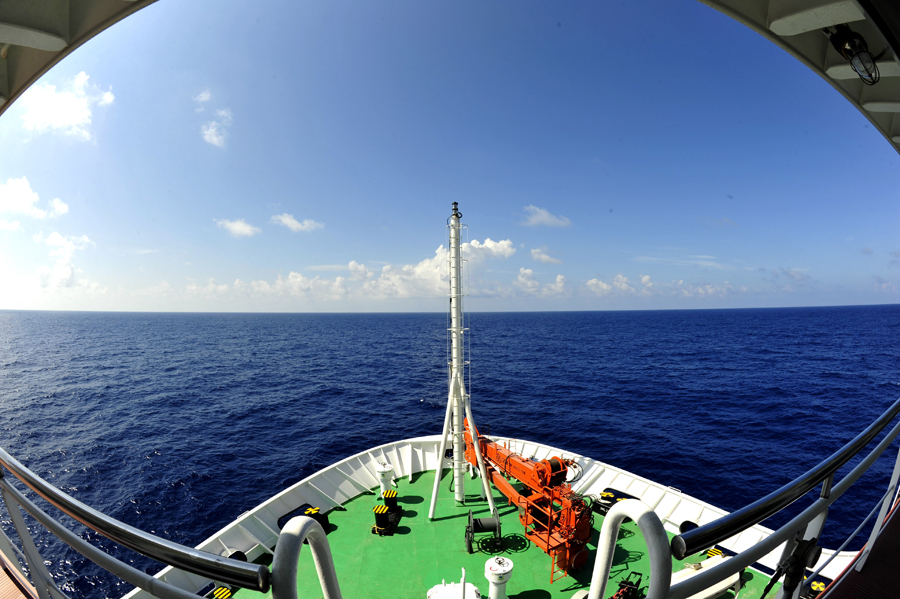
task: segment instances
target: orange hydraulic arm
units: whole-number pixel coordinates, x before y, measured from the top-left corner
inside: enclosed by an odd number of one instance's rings
[[[520,521],[526,528],[525,536],[552,556],[551,583],[555,574],[566,573],[579,569],[586,561],[588,554],[586,543],[590,539],[592,527],[592,511],[577,493],[565,482],[569,467],[574,461],[558,457],[537,461],[526,458],[480,435],[476,431],[488,476],[496,488],[513,504],[519,508]],[[477,468],[477,458],[468,421],[466,421],[465,438],[466,445],[465,459]],[[509,479],[513,479],[525,486],[520,491]]]

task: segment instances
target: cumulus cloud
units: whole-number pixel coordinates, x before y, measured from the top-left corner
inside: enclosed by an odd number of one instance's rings
[[[533,205],[529,205],[524,207],[526,214],[526,220],[520,223],[525,226],[538,226],[565,227],[571,225],[571,221],[566,217],[553,215],[547,210]]]
[[[201,126],[201,133],[203,140],[217,147],[224,147],[229,129],[233,122],[233,115],[229,108],[220,108],[215,111],[215,119],[207,122]]]
[[[6,183],[0,184],[0,213],[19,214],[38,219],[44,219],[65,214],[69,211],[68,205],[57,198],[50,201],[49,209],[38,208],[39,198],[37,193],[32,190],[26,176],[18,179],[8,179]],[[18,229],[19,222],[15,221],[7,224],[11,226],[15,224]]]
[[[87,285],[85,281],[79,281],[76,276],[77,270],[74,265],[74,255],[76,251],[84,249],[95,244],[86,236],[63,236],[56,231],[45,237],[41,234],[34,235],[34,240],[50,247],[50,255],[57,259],[52,266],[42,266],[38,272],[41,286],[45,288],[61,288]]]
[[[216,284],[213,278],[209,278],[205,285],[198,285],[195,280],[191,279],[186,287],[186,291],[188,295],[197,296],[204,296],[209,297],[223,294],[229,291],[229,286],[226,284]]]
[[[629,283],[628,278],[621,274],[618,274],[614,279],[612,285],[615,288],[621,291],[629,293],[634,293],[635,291],[634,287]]]
[[[533,260],[543,263],[561,264],[563,262],[561,259],[553,258],[547,254],[547,247],[537,248],[531,250],[530,252]]]
[[[604,296],[609,295],[612,291],[612,286],[596,278],[587,281],[586,284],[587,289],[599,296]]]
[[[70,82],[58,89],[55,85],[45,83],[33,87],[23,94],[19,102],[23,107],[22,122],[24,129],[38,133],[56,132],[82,140],[88,141],[92,139],[91,128],[93,107],[97,105],[103,107],[111,105],[115,98],[110,89],[104,92],[89,83],[89,77],[83,70]]]
[[[252,291],[260,295],[274,295],[312,299],[322,301],[332,301],[347,298],[348,291],[345,278],[340,276],[330,279],[323,279],[319,277],[309,278],[297,272],[290,272],[286,277],[278,276],[275,282],[271,284],[265,281],[252,281],[249,286]]]
[[[261,232],[261,229],[251,225],[242,219],[233,220],[221,219],[214,219],[214,221],[218,226],[227,230],[233,237],[248,237]]]
[[[527,293],[536,293],[540,287],[540,283],[534,279],[534,275],[533,270],[522,267],[520,270],[514,285]]]
[[[640,286],[631,282],[629,278],[620,273],[609,284],[597,278],[586,281],[585,286],[587,290],[598,296],[659,296],[682,297],[718,297],[748,291],[746,286],[736,287],[726,280],[722,283],[711,283],[685,284],[684,280],[672,280],[670,284],[659,285],[653,281],[650,275],[643,275],[639,277]]]
[[[546,296],[554,296],[565,295],[569,293],[568,283],[566,277],[559,273],[553,283],[549,283],[542,288],[542,294]]]
[[[478,262],[490,258],[508,258],[515,254],[516,250],[509,239],[498,241],[494,241],[487,237],[482,244],[477,240],[463,243],[461,248],[462,254],[465,258],[471,262]],[[445,250],[448,252],[449,259],[449,250]]]
[[[513,284],[524,292],[530,295],[537,295],[545,297],[565,295],[570,292],[566,277],[560,274],[556,278],[554,282],[541,286],[539,282],[535,279],[533,270],[522,267]]]
[[[301,298],[313,301],[328,301],[341,299],[374,300],[392,298],[432,298],[446,296],[449,290],[449,276],[448,271],[449,249],[442,245],[436,249],[433,256],[414,264],[398,265],[386,264],[379,271],[370,269],[358,261],[351,261],[346,265],[324,265],[309,267],[312,271],[347,271],[350,275],[325,278],[319,276],[309,277],[299,272],[293,271],[284,276],[279,276],[274,282],[255,280],[246,285],[247,292],[258,295]],[[463,254],[471,263],[478,263],[491,259],[506,259],[516,252],[510,239],[495,241],[488,238],[482,242],[475,240],[462,245]]]
[[[347,267],[351,274],[351,279],[356,280],[365,280],[373,276],[373,273],[362,264],[358,263],[355,261],[351,260]]]
[[[16,231],[21,229],[21,225],[19,221],[8,221],[4,219],[0,219],[0,231]]]
[[[293,215],[286,213],[272,216],[271,222],[283,225],[287,227],[294,232],[306,232],[316,230],[324,227],[324,224],[310,219],[305,219],[301,222],[296,220]]]

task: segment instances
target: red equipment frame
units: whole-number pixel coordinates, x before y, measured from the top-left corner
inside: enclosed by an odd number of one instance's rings
[[[535,461],[522,456],[479,434],[476,430],[488,477],[497,489],[506,496],[510,505],[518,506],[520,522],[525,526],[525,537],[552,557],[551,572],[551,583],[582,567],[589,557],[586,545],[592,534],[592,511],[579,494],[575,493],[566,482],[569,467],[574,461],[559,457]],[[469,424],[467,419],[465,425],[465,459],[477,469],[477,459]],[[525,486],[520,491],[509,479],[514,479]]]

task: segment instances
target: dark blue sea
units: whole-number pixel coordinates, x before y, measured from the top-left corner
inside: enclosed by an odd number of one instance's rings
[[[0,312],[0,445],[41,476],[82,501],[121,520],[191,547],[266,498],[338,459],[388,441],[440,432],[446,398],[446,314],[193,314]],[[786,483],[850,440],[900,397],[900,305],[861,307],[629,312],[475,313],[470,316],[472,406],[480,424],[496,434],[528,438],[601,459],[732,511]],[[43,532],[37,540],[51,571],[73,597],[118,597],[130,590]],[[897,452],[896,442],[856,488],[832,509],[823,542],[833,549],[852,531],[886,489]],[[74,529],[126,561],[152,573],[160,567],[73,523]],[[775,527],[787,519],[779,515],[766,524]],[[3,508],[3,526],[10,532],[9,517]]]

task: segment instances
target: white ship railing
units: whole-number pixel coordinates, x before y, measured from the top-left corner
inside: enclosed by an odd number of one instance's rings
[[[836,471],[864,450],[900,412],[899,398],[881,417],[836,453],[790,483],[741,509],[674,537],[669,552],[667,547],[663,556],[658,546],[664,536],[658,514],[633,499],[621,503],[623,510],[632,509],[627,514],[638,522],[647,542],[651,557],[651,582],[647,599],[685,599],[700,594],[761,561],[780,547],[780,556],[775,572],[777,579],[799,556],[795,554],[804,540],[815,545],[820,536],[827,518],[828,508],[868,470],[900,433],[900,423],[894,426],[857,466],[834,486],[833,482]],[[783,509],[819,485],[822,485],[819,498],[790,521],[752,546],[671,586],[672,557],[679,559],[698,553],[736,536]],[[783,586],[775,597],[796,599],[807,586],[839,556],[841,551],[859,532],[878,509],[879,514],[866,546],[854,564],[855,570],[861,570],[882,528],[890,506],[895,504],[898,493],[897,486],[900,475],[900,452],[898,454],[888,488],[863,522],[837,552],[812,559],[813,563],[799,563],[795,566],[799,574],[797,584],[788,589]],[[577,595],[593,599],[600,598],[605,589],[619,524],[626,512],[616,513],[617,505],[609,513],[604,521],[590,589]],[[802,582],[807,569],[817,569]],[[603,543],[604,538],[614,542]]]
[[[0,448],[0,464],[35,492],[62,512],[102,535],[145,556],[194,574],[232,585],[267,592],[270,585],[270,572],[265,566],[247,563],[184,546],[156,536],[116,520],[80,502],[43,480]],[[120,561],[88,543],[59,523],[14,487],[0,469],[0,492],[21,542],[22,550],[15,552],[5,533],[0,541],[0,548],[14,564],[18,559],[18,553],[22,554],[32,575],[32,583],[41,599],[65,599],[66,595],[59,589],[46,567],[23,518],[20,508],[24,510],[54,535],[87,558],[125,581],[164,599],[197,599],[193,593],[150,576]]]
[[[385,444],[348,457],[300,481],[245,513],[198,545],[196,549],[182,548],[186,556],[198,552],[217,563],[236,551],[244,552],[251,562],[263,554],[274,555],[279,535],[278,519],[305,503],[321,506],[323,511],[338,508],[351,499],[378,487],[377,465],[391,463],[396,478],[412,477],[447,463],[439,454],[440,436],[434,435]],[[605,488],[614,488],[637,498],[652,510],[669,533],[678,534],[680,524],[686,521],[696,522],[701,528],[726,516],[728,512],[674,489],[597,460],[554,447],[530,441],[492,436],[495,440],[509,444],[515,451],[538,460],[556,455],[576,461],[584,474],[572,485],[576,491],[585,495],[601,493]],[[827,499],[821,499],[777,532],[756,523],[721,541],[718,545],[740,555],[721,565],[735,564],[729,569],[761,566],[775,570],[793,546],[792,537],[852,484],[874,461],[898,433],[896,426],[857,467],[831,490]],[[125,599],[148,599],[152,596],[193,597],[212,582],[225,582],[220,573],[191,570],[181,564],[170,563],[152,577],[141,572],[131,572],[121,578],[137,586]],[[825,550],[817,566],[825,577],[834,578],[850,564],[857,552]],[[686,597],[691,588],[713,583],[712,577],[726,579],[730,573],[717,566],[690,579],[691,587],[681,582],[670,587],[670,598]],[[40,566],[28,567],[38,586],[51,575]],[[5,453],[0,453],[0,463],[13,465],[16,476],[27,470]],[[12,489],[6,507],[20,505],[8,478],[0,480],[0,487]],[[100,552],[98,564],[116,573],[105,561],[112,557]],[[886,494],[881,511],[885,511],[895,495],[891,492]],[[4,539],[0,535],[0,548],[12,559],[17,549],[4,550]],[[61,599],[65,596],[58,589],[46,591],[55,599]],[[162,594],[171,586],[186,594]],[[77,537],[73,548],[83,553],[81,545],[84,541]],[[266,568],[237,561],[241,568]],[[27,558],[26,541],[23,536],[21,554]],[[35,516],[44,526],[53,519]],[[65,531],[50,529],[65,541]],[[33,561],[41,562],[35,548]],[[75,500],[56,490],[60,496]],[[900,409],[900,400],[892,409]]]

